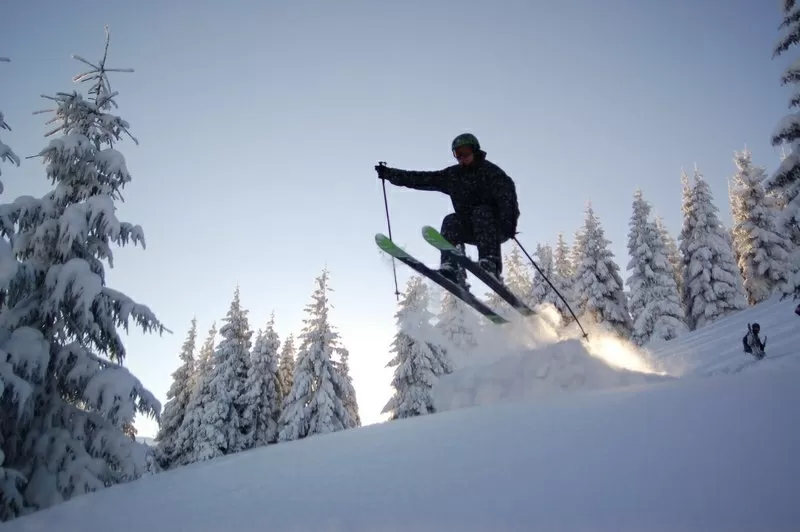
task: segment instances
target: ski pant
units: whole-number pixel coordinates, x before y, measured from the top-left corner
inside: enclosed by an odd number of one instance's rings
[[[467,244],[478,246],[479,259],[491,259],[496,263],[498,275],[502,270],[501,245],[504,240],[501,236],[493,209],[488,206],[480,206],[467,213],[450,213],[443,220],[440,232],[445,239],[456,246]],[[442,253],[441,264],[445,265],[448,261],[447,255]]]

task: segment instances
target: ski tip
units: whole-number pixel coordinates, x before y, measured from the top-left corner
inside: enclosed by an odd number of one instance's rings
[[[433,227],[429,225],[425,225],[421,228],[421,232],[423,236],[439,236],[439,231]]]

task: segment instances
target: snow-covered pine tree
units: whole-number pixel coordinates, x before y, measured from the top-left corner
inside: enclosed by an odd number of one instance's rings
[[[203,426],[204,409],[206,405],[204,401],[209,397],[212,370],[214,366],[214,355],[217,332],[216,322],[213,322],[206,339],[199,351],[197,363],[191,381],[191,393],[186,412],[175,442],[175,457],[170,466],[172,468],[205,459],[199,456],[202,449],[195,444]]]
[[[159,430],[155,439],[157,443],[158,454],[160,465],[165,469],[169,469],[176,459],[176,448],[175,444],[186,413],[186,409],[192,394],[192,380],[195,370],[195,360],[194,353],[196,345],[197,321],[194,316],[179,356],[181,363],[177,370],[172,374],[173,382],[167,393],[167,398],[159,424]]]
[[[684,292],[682,296],[686,313],[686,322],[691,330],[695,330],[722,317],[743,309],[747,306],[740,272],[734,260],[732,248],[726,232],[717,215],[718,210],[714,203],[710,188],[700,172],[695,168],[693,187],[688,189],[688,178],[684,173],[682,177],[684,184],[683,214],[684,218],[680,239],[680,245],[683,261]]]
[[[278,386],[280,394],[281,406],[285,398],[289,393],[292,387],[295,362],[295,355],[294,336],[290,333],[284,342],[281,350],[278,373]]]
[[[775,197],[766,193],[764,187],[766,176],[765,169],[752,165],[752,155],[747,149],[734,155],[734,162],[737,168],[729,190],[731,211],[733,220],[732,237],[738,265],[744,279],[744,288],[749,303],[753,305],[765,300],[775,293],[790,294],[793,287],[789,285],[792,274],[791,254],[793,250],[791,240],[784,236],[786,230],[778,225],[778,211]]]
[[[431,323],[433,316],[429,309],[430,297],[427,285],[420,276],[412,276],[409,280],[395,316],[398,329],[392,344],[393,357],[386,366],[395,368],[391,384],[395,392],[383,409],[381,413],[389,413],[392,420],[434,413],[435,409],[432,396],[432,388],[439,377],[452,371],[452,367],[446,351],[442,348],[438,331]]]
[[[447,342],[447,347],[443,346],[448,352],[448,357],[455,364],[457,360],[466,362],[478,347],[478,341],[476,337],[480,335],[480,317],[462,301],[449,292],[444,292],[435,327]]]
[[[782,208],[778,222],[793,243],[793,264],[797,264],[800,257],[800,224],[800,112],[794,111],[779,122],[772,134],[771,142],[775,146],[781,145],[784,149],[788,144],[789,150],[777,169],[765,184],[767,192],[774,194],[779,200]],[[794,0],[783,0],[782,4],[783,20],[779,28],[786,31],[780,39],[773,52],[773,58],[778,57],[792,48],[800,41],[800,9]],[[781,78],[781,85],[798,84],[800,80],[800,61],[794,60]],[[793,291],[795,298],[800,298],[800,272],[794,272],[789,289]],[[789,100],[788,108],[793,109],[800,107],[800,92],[796,88]]]
[[[132,321],[146,332],[167,330],[148,308],[106,285],[104,259],[113,267],[111,246],[145,242],[141,227],[117,220],[115,202],[131,179],[124,156],[112,146],[128,133],[128,122],[110,113],[117,94],[110,89],[106,61],[108,39],[102,60],[96,65],[74,55],[91,69],[74,80],[91,82],[88,100],[76,91],[47,97],[55,103],[53,127],[47,136],[60,134],[38,153],[46,165],[46,174],[56,187],[41,198],[24,196],[0,207],[0,233],[9,240],[20,265],[9,285],[0,318],[0,368],[5,383],[13,383],[2,397],[2,448],[4,475],[21,473],[28,482],[21,490],[16,480],[3,482],[3,513],[6,519],[19,514],[20,504],[32,510],[45,508],[79,495],[140,477],[148,467],[145,445],[131,440],[122,430],[138,413],[158,417],[161,404],[123,364],[127,352],[116,327],[128,328]]]
[[[243,398],[244,408],[242,416],[243,426],[249,427],[248,442],[247,447],[258,447],[273,443],[277,440],[278,422],[282,400],[279,394],[278,379],[278,353],[280,346],[280,340],[274,326],[275,321],[273,312],[263,331],[259,330],[252,350],[249,369],[243,392]]]
[[[674,280],[679,294],[683,294],[682,261],[681,255],[676,241],[669,231],[661,216],[655,216],[655,223],[660,234],[665,247],[665,251],[670,264]]]
[[[538,244],[534,254],[539,270],[534,272],[532,294],[532,300],[536,305],[540,304],[549,303],[558,308],[564,304],[547,281],[548,280],[556,286],[554,280],[557,276],[555,272],[554,257],[554,253],[552,247],[548,244]]]
[[[355,388],[350,374],[349,361],[349,350],[343,347],[337,348],[338,356],[338,361],[334,359],[334,366],[337,370],[342,378],[345,386],[343,398],[342,398],[345,408],[349,414],[349,425],[344,428],[356,428],[361,426],[361,421]]]
[[[564,234],[560,231],[557,235],[556,245],[553,251],[553,270],[550,279],[553,284],[566,301],[571,305],[575,298],[572,291],[572,281],[574,277],[574,267],[570,260],[570,250],[564,238]],[[571,318],[571,314],[565,302],[561,298],[557,298],[555,305],[559,312],[562,318],[562,324],[568,323]]]
[[[221,340],[215,351],[206,396],[200,399],[204,406],[201,418],[201,430],[196,434],[194,444],[196,452],[195,459],[206,460],[248,449],[250,441],[248,435],[253,427],[248,426],[243,418],[246,402],[244,396],[244,388],[250,364],[251,332],[248,321],[248,311],[241,307],[239,286],[237,286],[223,325],[220,329]]]
[[[533,279],[530,268],[515,245],[505,257],[505,282],[507,287],[525,303],[530,304],[534,303],[532,291],[533,289]]]
[[[630,337],[632,330],[632,323],[627,308],[627,303],[622,279],[619,273],[619,267],[614,260],[614,256],[608,246],[611,242],[605,238],[604,230],[590,203],[585,208],[585,218],[583,226],[577,235],[574,249],[579,250],[574,287],[579,312],[595,323],[602,324],[624,338]]]
[[[629,226],[628,248],[630,259],[626,269],[631,272],[626,282],[630,290],[629,307],[634,326],[632,340],[638,345],[642,346],[652,341],[668,341],[688,331],[679,292],[675,283],[674,272],[667,256],[667,249],[662,239],[661,232],[654,222],[650,220],[651,205],[644,198],[641,190],[637,189],[634,195],[633,210]]]
[[[312,302],[304,308],[308,316],[304,320],[305,325],[299,337],[301,343],[298,350],[293,377],[293,384],[289,394],[285,399],[279,423],[279,441],[291,441],[314,435],[340,431],[354,425],[344,401],[347,396],[347,383],[334,366],[333,358],[340,346],[339,335],[334,329],[329,320],[330,306],[327,293],[332,290],[329,285],[329,273],[325,268],[321,275],[316,278],[317,287],[312,295]]]

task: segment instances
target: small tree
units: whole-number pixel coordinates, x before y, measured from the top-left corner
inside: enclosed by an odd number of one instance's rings
[[[214,350],[217,333],[216,323],[214,322],[203,345],[199,351],[198,360],[191,381],[191,393],[184,418],[177,436],[175,446],[175,459],[169,464],[171,468],[205,459],[205,449],[198,444],[199,435],[203,429],[203,415],[207,400],[210,396],[210,389],[212,372],[214,365]]]
[[[396,316],[398,330],[392,345],[393,357],[386,366],[395,368],[391,385],[395,390],[393,395],[383,409],[382,413],[389,413],[391,420],[434,413],[435,409],[432,396],[432,389],[439,377],[453,371],[446,352],[440,345],[438,333],[431,323],[433,316],[429,310],[430,299],[428,287],[420,276],[412,276],[409,280]]]
[[[278,373],[278,386],[280,393],[281,405],[291,390],[293,380],[293,375],[295,364],[295,353],[294,338],[293,334],[289,334],[283,345],[281,352]]]
[[[304,438],[308,436],[339,431],[353,426],[353,421],[345,404],[348,388],[347,383],[334,366],[333,357],[339,349],[339,335],[333,328],[329,321],[329,302],[327,294],[331,290],[328,284],[328,271],[324,270],[316,280],[317,287],[312,296],[312,301],[305,309],[308,317],[304,321],[305,325],[299,338],[301,342],[296,361],[292,388],[285,400],[279,423],[280,427],[278,441],[289,441]]]
[[[623,282],[619,273],[619,267],[614,260],[614,256],[608,247],[611,242],[605,238],[604,231],[590,204],[586,207],[584,224],[576,239],[575,248],[578,252],[574,289],[579,311],[593,322],[605,325],[623,338],[631,337],[632,325],[628,311]]]
[[[523,301],[529,304],[533,303],[533,280],[530,269],[520,253],[517,247],[512,247],[511,251],[505,258],[505,282],[509,289]]]
[[[192,378],[195,371],[195,364],[194,353],[196,345],[196,318],[193,318],[185,341],[183,345],[179,357],[182,363],[172,375],[173,382],[167,393],[167,398],[156,439],[158,443],[158,453],[162,468],[169,468],[176,458],[176,450],[175,443],[185,416],[187,407],[192,393]]]
[[[123,364],[127,352],[116,327],[128,328],[132,321],[146,332],[167,330],[148,308],[106,285],[104,260],[113,266],[112,245],[145,244],[142,228],[117,219],[115,203],[131,179],[124,156],[112,146],[128,134],[129,123],[112,113],[117,93],[110,90],[106,61],[108,34],[105,54],[98,64],[73,56],[91,67],[89,71],[76,77],[76,81],[91,81],[89,100],[76,92],[47,97],[54,102],[54,126],[47,136],[61,134],[38,153],[55,188],[40,199],[26,196],[0,207],[0,233],[9,240],[20,265],[8,285],[0,318],[0,373],[11,386],[0,399],[3,472],[3,515],[7,518],[18,514],[20,504],[32,509],[40,509],[107,486],[135,479],[147,470],[146,446],[130,439],[124,431],[138,413],[158,418],[161,404]],[[20,493],[18,480],[29,480]]]
[[[739,268],[744,278],[744,287],[748,300],[751,305],[764,301],[777,292],[784,294],[792,293],[789,285],[792,272],[791,254],[793,250],[791,240],[784,235],[784,229],[778,225],[776,197],[766,194],[763,183],[767,177],[764,168],[753,166],[750,152],[745,150],[735,154],[734,161],[737,168],[729,193],[733,220],[732,237]]]
[[[643,197],[641,190],[637,190],[634,195],[633,212],[631,217],[628,244],[630,260],[626,269],[631,272],[626,282],[630,289],[629,307],[634,324],[632,339],[637,345],[644,345],[652,340],[665,341],[672,339],[686,332],[685,317],[673,272],[661,234],[655,223],[650,221],[651,206]]]
[[[446,340],[450,349],[449,356],[450,360],[461,359],[467,360],[479,345],[476,336],[481,326],[476,314],[469,309],[461,300],[446,290],[443,296],[437,323],[435,327]]]
[[[248,440],[248,447],[253,446],[257,447],[273,443],[277,440],[278,422],[280,413],[281,401],[278,388],[278,351],[280,347],[280,341],[277,333],[274,328],[274,312],[270,317],[263,332],[259,330],[251,355],[251,362],[243,392],[244,409],[242,418],[245,426],[249,427],[250,432],[247,436]]]
[[[683,299],[687,314],[687,323],[692,330],[697,329],[722,317],[745,308],[747,304],[744,294],[740,273],[734,259],[730,240],[717,215],[718,210],[714,204],[710,188],[696,168],[694,178],[694,186],[687,192],[688,178],[683,174],[684,188],[684,204],[683,209],[684,219],[680,245],[684,266],[683,270],[684,290]]]
[[[658,216],[655,219],[655,223],[664,244],[666,255],[671,267],[671,271],[679,294],[683,294],[682,261],[681,255],[676,241],[667,228],[662,218]]]
[[[555,305],[561,316],[562,325],[568,323],[571,318],[571,314],[567,305],[568,301],[571,305],[575,300],[572,288],[572,281],[575,274],[574,267],[570,260],[570,250],[565,240],[562,232],[558,232],[556,246],[553,251],[553,267],[551,281],[556,288],[566,301],[566,302],[559,298],[555,301]]]
[[[334,361],[334,366],[339,373],[344,383],[343,397],[342,401],[349,415],[349,424],[344,428],[355,428],[361,426],[361,422],[355,388],[350,374],[349,361],[349,351],[345,348],[341,347],[337,349],[339,361]]]
[[[539,268],[534,274],[533,280],[532,301],[536,304],[550,303],[560,310],[562,306],[566,310],[561,300],[556,294],[550,284],[551,283],[555,284],[556,276],[553,254],[553,250],[549,244],[541,245],[537,244],[536,250],[534,254]]]

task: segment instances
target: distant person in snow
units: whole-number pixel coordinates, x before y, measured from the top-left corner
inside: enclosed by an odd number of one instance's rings
[[[375,167],[379,178],[387,180],[394,185],[420,190],[442,192],[451,198],[454,212],[444,217],[440,231],[443,237],[456,246],[467,244],[478,246],[479,265],[500,281],[502,271],[501,244],[516,235],[519,210],[514,182],[501,168],[486,159],[486,152],[482,150],[477,138],[468,132],[454,138],[451,148],[458,164],[436,171],[415,171],[392,168],[380,164]],[[465,287],[466,277],[463,269],[449,259],[447,254],[442,253],[440,272],[449,279]]]
[[[763,359],[765,355],[765,348],[767,339],[766,335],[763,342],[759,339],[760,326],[757,322],[752,324],[748,324],[748,333],[743,338],[743,343],[744,351],[755,356],[759,360]]]

